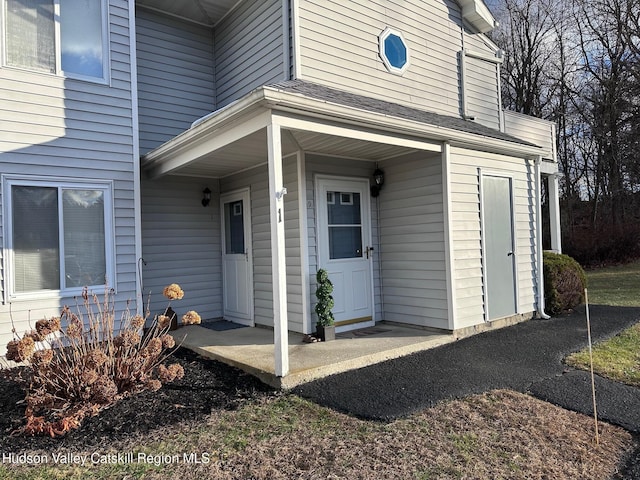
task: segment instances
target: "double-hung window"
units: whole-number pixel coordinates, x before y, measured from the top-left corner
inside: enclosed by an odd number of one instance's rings
[[[5,64],[9,66],[91,80],[106,81],[108,60],[106,19],[107,15],[106,0],[2,0],[4,7],[4,54]]]
[[[113,237],[112,228],[112,192],[110,183],[36,181],[24,178],[9,178],[4,181],[5,216],[7,225],[5,240],[9,294],[11,298],[39,296],[47,293],[68,296],[78,294],[84,286],[114,285]]]

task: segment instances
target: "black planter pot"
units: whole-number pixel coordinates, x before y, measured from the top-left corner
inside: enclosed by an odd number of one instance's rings
[[[171,307],[167,307],[165,311],[164,315],[170,318],[170,326],[169,330],[172,331],[177,330],[178,326],[177,320],[177,316],[175,312]]]
[[[317,323],[317,337],[321,339],[323,342],[335,340],[335,325],[323,326]]]

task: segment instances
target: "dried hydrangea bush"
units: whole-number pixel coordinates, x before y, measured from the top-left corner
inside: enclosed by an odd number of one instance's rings
[[[8,342],[6,359],[23,363],[27,368],[13,369],[20,374],[13,376],[25,387],[25,425],[15,432],[31,435],[42,434],[56,436],[78,427],[85,417],[95,415],[101,410],[125,397],[145,391],[157,391],[164,383],[183,378],[183,367],[177,363],[166,366],[165,361],[175,346],[175,341],[168,333],[170,323],[168,317],[161,315],[153,319],[150,326],[145,329],[149,313],[144,316],[133,314],[127,308],[121,317],[117,329],[115,323],[114,291],[105,291],[103,299],[85,289],[82,295],[82,301],[75,310],[65,306],[59,317],[40,320],[34,325],[36,329]],[[169,301],[183,298],[184,293],[177,283],[165,287],[164,294]],[[188,324],[201,317],[195,312],[188,312]]]

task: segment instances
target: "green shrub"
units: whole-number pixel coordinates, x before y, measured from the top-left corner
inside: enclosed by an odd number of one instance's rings
[[[584,271],[578,262],[566,255],[549,252],[544,252],[543,258],[544,262],[543,272],[544,276],[545,309],[548,314],[555,315],[571,309],[581,304],[584,300],[584,293],[587,283],[586,277]]]

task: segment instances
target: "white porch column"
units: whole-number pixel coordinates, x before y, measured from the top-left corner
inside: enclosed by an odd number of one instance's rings
[[[552,174],[548,176],[549,204],[550,223],[551,245],[551,249],[561,254],[561,227],[560,218],[559,195],[559,186],[558,174]]]
[[[275,375],[279,377],[285,377],[289,370],[288,344],[287,290],[285,251],[284,206],[284,195],[286,191],[283,186],[283,176],[281,138],[281,128],[279,124],[273,122],[267,126],[268,152],[268,165],[271,237],[272,271],[273,304],[274,320],[274,349]]]

